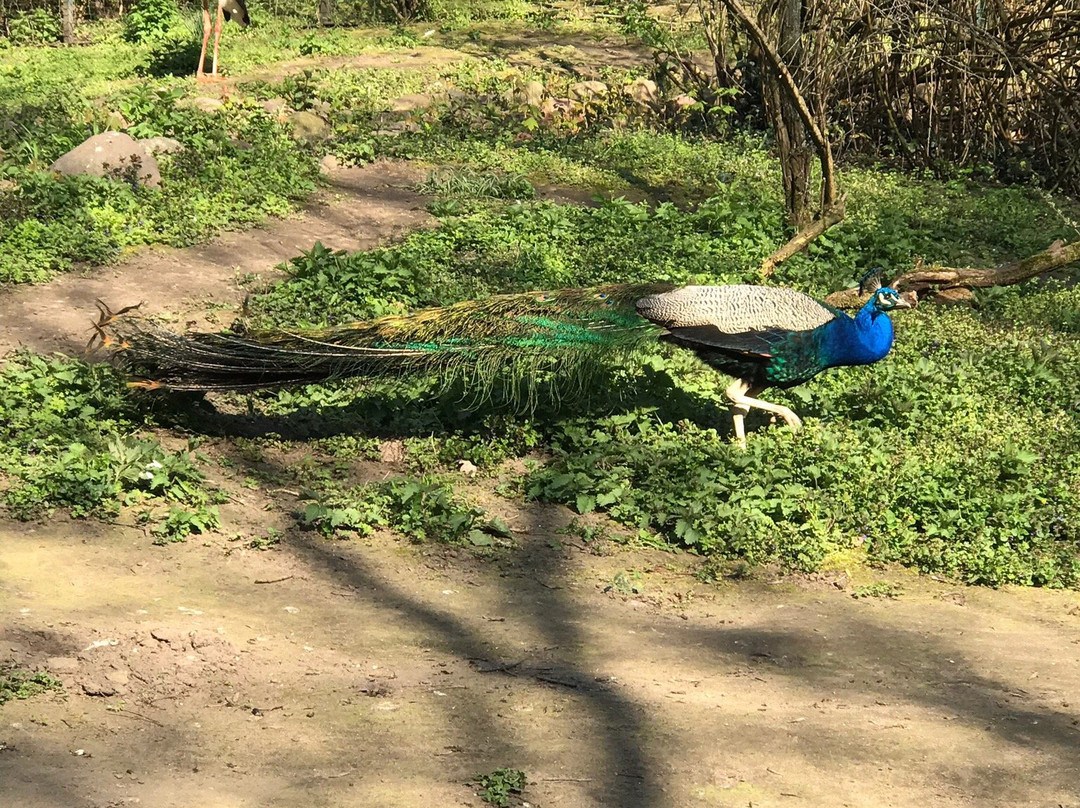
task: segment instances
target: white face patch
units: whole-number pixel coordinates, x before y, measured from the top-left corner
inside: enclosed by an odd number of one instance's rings
[[[895,292],[888,291],[879,291],[876,297],[876,307],[880,310],[888,310],[895,307],[898,297]]]

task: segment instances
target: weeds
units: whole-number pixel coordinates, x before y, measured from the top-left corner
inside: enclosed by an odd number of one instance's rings
[[[0,706],[11,700],[31,698],[49,690],[59,691],[63,689],[62,682],[45,672],[32,673],[19,669],[12,662],[0,663]]]
[[[474,781],[479,788],[478,794],[483,801],[501,808],[506,808],[511,805],[511,799],[517,797],[523,792],[527,782],[526,776],[523,771],[509,768],[499,768],[488,774],[477,775]]]
[[[173,502],[172,511],[154,532],[173,541],[217,526],[217,511],[210,503],[216,495],[204,486],[202,473],[196,467],[189,452],[165,450],[158,442],[138,437],[137,430],[146,423],[125,392],[122,380],[109,368],[72,361],[19,354],[0,372],[0,471],[8,477],[2,500],[9,514],[18,519],[40,519],[61,506],[77,517],[114,517],[123,507]],[[155,521],[149,514],[143,521]]]
[[[392,528],[416,542],[436,541],[442,543],[485,547],[494,545],[497,540],[511,539],[513,535],[509,527],[497,518],[487,518],[484,510],[470,504],[454,492],[451,484],[432,477],[411,478],[403,477],[390,479],[383,483],[362,486],[343,492],[332,487],[323,492],[320,499],[309,503],[297,515],[298,522],[305,527],[316,529],[328,537],[343,531],[351,531],[365,536],[381,526]]]
[[[902,587],[897,584],[889,582],[878,582],[868,585],[857,587],[851,593],[852,598],[857,599],[873,598],[894,599],[898,598],[902,592]]]

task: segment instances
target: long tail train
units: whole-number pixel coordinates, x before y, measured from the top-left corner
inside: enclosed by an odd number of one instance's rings
[[[635,302],[644,296],[670,291],[671,285],[635,284],[499,296],[320,330],[176,334],[132,313],[132,306],[113,313],[101,302],[95,340],[112,352],[115,361],[130,374],[132,387],[186,391],[247,391],[352,377],[395,378],[423,372],[489,379],[502,372],[528,382],[535,371],[544,367],[566,376],[595,366],[600,354],[623,355],[659,337],[663,330],[635,313]]]

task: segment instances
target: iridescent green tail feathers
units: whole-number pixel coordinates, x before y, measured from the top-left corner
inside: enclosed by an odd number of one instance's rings
[[[96,326],[98,340],[133,379],[131,385],[144,388],[199,391],[263,389],[352,377],[391,378],[436,373],[447,383],[464,378],[481,391],[498,379],[529,384],[545,370],[567,379],[583,376],[599,366],[604,355],[616,358],[655,340],[664,330],[635,313],[635,302],[643,296],[670,290],[670,285],[635,284],[498,296],[320,330],[176,334],[126,310],[114,314],[100,303],[101,317]]]

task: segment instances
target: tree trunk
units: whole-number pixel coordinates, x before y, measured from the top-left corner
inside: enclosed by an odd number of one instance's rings
[[[815,154],[809,143],[809,133],[794,99],[785,90],[782,77],[778,75],[768,60],[762,60],[765,77],[763,92],[776,135],[782,171],[786,207],[790,224],[800,230],[808,226],[814,217],[811,202],[810,173]],[[779,0],[776,13],[778,24],[777,53],[788,68],[797,86],[803,86],[802,49],[802,26],[803,0]],[[769,11],[767,5],[761,12],[766,16]]]
[[[70,44],[74,41],[75,35],[74,0],[61,0],[60,7],[62,26],[62,36],[64,44]]]
[[[319,0],[318,5],[318,15],[319,25],[322,27],[326,27],[332,25],[332,0]]]

